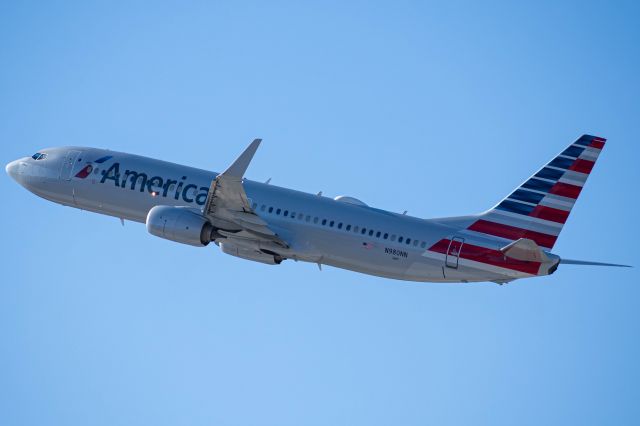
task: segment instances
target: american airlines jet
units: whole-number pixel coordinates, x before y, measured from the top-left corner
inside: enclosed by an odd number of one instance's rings
[[[551,251],[605,143],[603,138],[583,135],[491,209],[476,215],[431,219],[422,219],[374,208],[353,197],[340,196],[333,199],[245,179],[244,175],[261,141],[257,139],[221,174],[140,156],[101,149],[81,147],[62,147],[41,150],[32,156],[13,161],[6,166],[7,173],[21,185],[38,196],[63,205],[143,223],[151,235],[181,243],[204,248],[212,241],[225,253],[245,259],[275,265],[286,259],[329,265],[367,274],[403,280],[427,282],[467,282],[490,281],[501,284],[520,278],[550,275],[562,264],[626,266],[564,259]]]

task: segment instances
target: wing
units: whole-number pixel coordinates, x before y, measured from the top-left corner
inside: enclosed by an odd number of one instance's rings
[[[289,245],[270,229],[267,223],[257,215],[251,206],[243,186],[243,177],[262,139],[255,139],[227,170],[217,176],[211,183],[206,202],[203,209],[203,213],[211,222],[214,227],[218,228],[218,233],[227,238],[229,242],[242,246],[254,247],[257,249],[279,247],[287,249]]]

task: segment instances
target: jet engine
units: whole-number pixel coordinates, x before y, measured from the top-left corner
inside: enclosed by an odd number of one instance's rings
[[[213,227],[205,217],[203,217],[199,210],[186,207],[162,206],[155,206],[149,212],[146,219],[146,226],[149,233],[155,236],[177,242],[200,247],[208,245],[212,239]]]
[[[239,246],[228,242],[221,242],[220,245],[222,252],[234,256],[245,259],[272,265],[276,265],[281,263],[283,259],[280,255],[273,253],[269,253]]]

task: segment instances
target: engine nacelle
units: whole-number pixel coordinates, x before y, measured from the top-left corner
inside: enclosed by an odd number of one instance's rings
[[[221,242],[220,245],[222,252],[234,256],[245,259],[272,265],[280,264],[283,259],[280,255],[266,253],[247,248],[237,246],[237,245],[229,243]]]
[[[213,228],[206,218],[202,216],[198,210],[186,207],[162,206],[155,206],[149,212],[146,219],[146,226],[149,233],[155,236],[177,242],[200,247],[208,245],[211,240]]]

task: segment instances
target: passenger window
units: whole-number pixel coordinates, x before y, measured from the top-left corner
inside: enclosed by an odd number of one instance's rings
[[[269,208],[268,212],[271,213],[273,212],[273,207],[269,207]]]
[[[366,232],[366,228],[362,228],[361,233],[363,236]]]
[[[414,240],[413,242],[413,246],[416,247],[417,247],[418,243],[418,240]]]
[[[356,234],[359,230],[359,227],[358,226],[354,226],[354,231]]]
[[[261,207],[261,211],[263,211],[264,212],[266,208],[266,205],[263,204]]]
[[[397,235],[393,234],[391,236],[391,241],[395,241],[396,240],[396,236]]]
[[[370,230],[368,234],[370,236],[372,236],[374,232],[373,230]]]
[[[317,224],[319,219],[318,217],[314,217],[314,221],[313,219],[314,224]]]
[[[339,228],[337,229],[342,229],[343,223],[340,222],[337,227]]]
[[[276,215],[280,215],[281,214],[281,210],[279,207],[276,211]]]
[[[257,203],[253,203],[252,205],[252,209],[255,210],[257,206]]]
[[[329,226],[332,227],[333,227],[335,222],[333,220],[331,221],[330,222]]]
[[[351,226],[349,223],[346,227],[346,231],[350,231],[351,230]]]
[[[287,217],[288,215],[288,210],[285,210],[283,214],[284,217]]]
[[[295,219],[296,215],[296,213],[294,212],[292,212],[290,217],[293,219]]]
[[[322,225],[325,226],[327,222],[327,219],[323,219],[322,221]]]
[[[409,245],[411,241],[411,238],[407,238],[406,240],[406,244]]]
[[[420,246],[422,247],[420,248],[426,248],[426,242],[423,241]]]
[[[307,221],[305,222],[310,222],[310,217],[311,219],[310,215],[307,215],[305,219]]]
[[[403,242],[403,238],[401,235],[398,239],[398,242],[401,243]]]
[[[303,218],[303,214],[301,213],[299,213],[298,218],[300,220],[304,219]]]
[[[383,237],[383,239],[386,239],[384,240],[388,239],[389,234],[387,233],[385,233]]]

